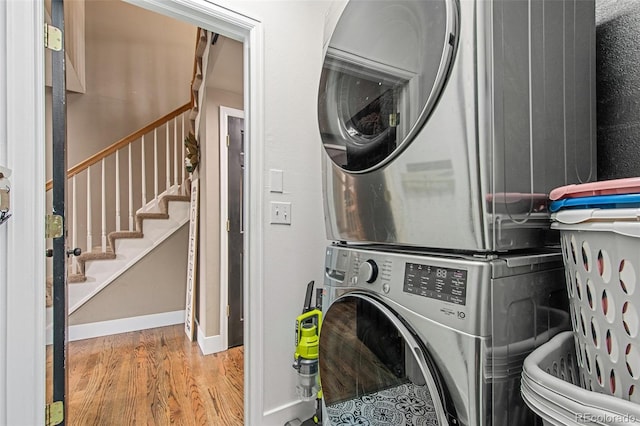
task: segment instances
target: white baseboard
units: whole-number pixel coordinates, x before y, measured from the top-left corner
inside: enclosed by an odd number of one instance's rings
[[[303,421],[312,417],[315,413],[315,401],[306,402],[297,400],[279,407],[264,412],[262,424],[266,426],[268,425],[279,426],[285,424],[289,421],[296,419]]]
[[[226,351],[228,348],[224,344],[222,336],[218,335],[206,337],[199,324],[197,326],[197,341],[201,350],[202,354],[205,355]]]
[[[68,326],[68,341],[73,341],[116,334],[153,328],[184,323],[185,310],[175,311],[120,319]],[[52,328],[48,325],[46,336],[47,334],[46,344],[52,344]]]

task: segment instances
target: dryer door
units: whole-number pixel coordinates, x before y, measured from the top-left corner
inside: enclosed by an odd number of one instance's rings
[[[419,424],[448,425],[452,416],[445,411],[443,387],[422,346],[404,324],[383,304],[365,294],[350,293],[335,300],[327,310],[321,327],[319,350],[320,377],[327,425],[364,424],[414,425]]]
[[[318,114],[321,136],[327,153],[336,165],[349,172],[365,172],[384,165],[413,139],[432,111],[447,79],[457,41],[457,29],[458,19],[457,0],[438,0],[424,1],[391,0],[374,2],[352,1],[348,3],[330,40],[324,62],[319,89]]]

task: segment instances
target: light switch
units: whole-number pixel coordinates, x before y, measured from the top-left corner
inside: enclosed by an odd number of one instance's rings
[[[283,171],[276,169],[270,169],[270,192],[281,193],[283,192]]]
[[[271,202],[271,207],[270,224],[282,224],[291,225],[291,202]]]

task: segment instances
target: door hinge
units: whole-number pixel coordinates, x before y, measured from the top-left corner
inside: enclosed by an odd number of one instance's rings
[[[230,305],[227,305],[227,310],[226,308],[227,313],[227,317],[230,317]]]
[[[44,42],[45,48],[47,48],[54,51],[58,51],[62,50],[62,31],[58,28],[49,24],[45,24],[44,33]]]
[[[58,425],[63,422],[64,418],[64,405],[63,401],[56,401],[51,404],[47,404],[45,408],[45,426],[53,426]]]
[[[230,230],[230,222],[228,219],[226,222],[226,231],[229,232]]]
[[[230,137],[227,133],[226,138],[226,146],[229,147],[230,145]]]
[[[45,238],[58,238],[63,236],[63,217],[59,215],[55,215],[47,215],[45,219]]]

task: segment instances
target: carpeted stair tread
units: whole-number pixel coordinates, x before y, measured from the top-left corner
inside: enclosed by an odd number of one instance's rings
[[[136,216],[140,219],[166,219],[170,218],[168,213],[156,212],[143,212],[141,213],[136,213],[138,214]]]
[[[118,239],[119,238],[125,239],[130,238],[141,238],[144,236],[142,232],[138,231],[115,231],[110,233],[109,232],[108,238]]]
[[[106,252],[99,251],[95,251],[87,252],[83,253],[77,258],[79,262],[85,262],[91,260],[110,260],[116,258],[116,254],[111,250],[107,250]]]
[[[160,202],[166,204],[170,201],[184,201],[189,202],[190,200],[190,196],[188,195],[170,194],[172,195],[166,195],[162,197],[161,196]]]
[[[48,277],[46,280],[46,292],[45,297],[46,303],[46,307],[51,307],[53,304],[53,277]],[[81,274],[67,274],[67,284],[77,284],[86,282],[86,276]]]
[[[67,277],[67,281],[69,284],[78,283],[82,283],[86,282],[87,279],[85,275],[81,274],[69,274]]]

